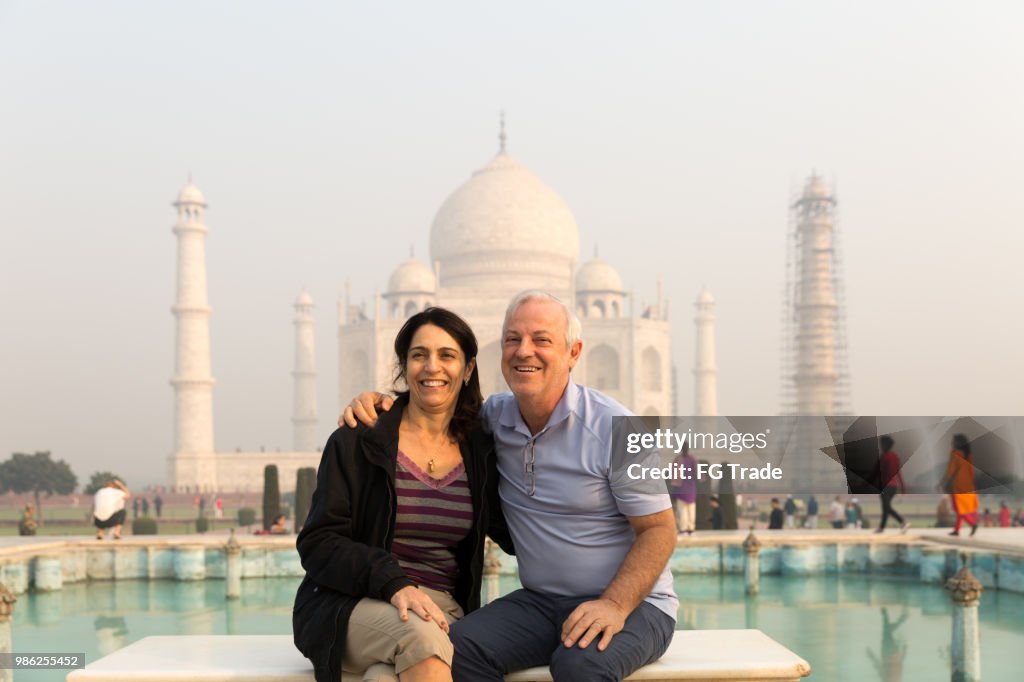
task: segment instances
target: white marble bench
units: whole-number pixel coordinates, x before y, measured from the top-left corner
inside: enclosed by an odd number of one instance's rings
[[[66,682],[313,682],[311,665],[294,647],[289,635],[213,635],[207,636],[152,636],[140,640],[67,675]],[[738,680],[764,682],[793,682],[811,673],[808,663],[758,630],[693,630],[676,632],[669,649],[661,660],[634,673],[627,680],[651,682],[675,680],[704,681]],[[550,682],[552,678],[543,666],[507,675],[508,682]],[[359,682],[359,676],[344,675],[342,682]]]

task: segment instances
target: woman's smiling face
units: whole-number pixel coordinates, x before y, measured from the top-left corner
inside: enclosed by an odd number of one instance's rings
[[[410,402],[428,412],[454,411],[460,390],[473,370],[475,359],[467,364],[465,354],[455,339],[447,332],[435,325],[427,323],[418,328],[413,337],[406,360],[405,379],[410,391]]]

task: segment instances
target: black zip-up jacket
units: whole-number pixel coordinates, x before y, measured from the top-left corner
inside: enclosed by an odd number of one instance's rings
[[[388,601],[401,588],[415,584],[390,553],[396,518],[395,474],[400,420],[408,401],[404,396],[388,411],[382,413],[374,427],[340,428],[331,435],[322,456],[309,515],[296,543],[306,575],[298,590],[293,611],[293,636],[296,647],[312,661],[317,682],[336,682],[340,676],[349,619],[357,602],[365,597]],[[511,540],[505,527],[498,497],[498,478],[492,437],[479,428],[460,444],[472,500],[474,523],[468,535],[455,549],[458,574],[453,596],[467,614],[479,607],[485,533],[490,535],[507,553],[513,553]]]

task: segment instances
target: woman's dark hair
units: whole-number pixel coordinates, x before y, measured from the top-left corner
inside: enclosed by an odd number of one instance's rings
[[[966,458],[969,458],[971,454],[971,448],[967,437],[963,434],[955,434],[953,437],[953,448],[961,451]]]
[[[469,325],[460,317],[447,309],[436,307],[428,307],[407,320],[396,336],[394,346],[397,362],[394,378],[396,385],[400,380],[406,382],[406,371],[409,350],[414,336],[418,329],[427,324],[433,324],[449,334],[458,344],[467,364],[476,357],[478,350],[477,340]],[[462,441],[477,428],[479,421],[479,413],[483,400],[479,380],[479,372],[477,367],[471,374],[467,384],[461,387],[456,404],[454,414],[448,428],[449,436],[457,441]],[[398,392],[398,396],[408,396],[409,390]]]

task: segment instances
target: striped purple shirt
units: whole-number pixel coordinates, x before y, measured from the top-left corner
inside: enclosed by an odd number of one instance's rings
[[[423,586],[452,593],[457,577],[455,547],[469,532],[473,518],[473,508],[464,464],[460,463],[442,479],[432,478],[405,454],[399,450],[396,471],[397,514],[392,553],[412,580]]]

